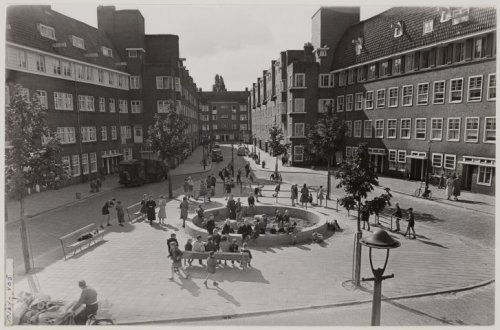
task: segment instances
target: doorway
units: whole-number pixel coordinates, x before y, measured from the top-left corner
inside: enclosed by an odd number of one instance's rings
[[[370,154],[370,161],[374,168],[374,171],[379,174],[382,174],[383,172],[383,163],[384,157],[383,155],[375,154]]]
[[[424,174],[425,168],[426,160],[422,159],[412,158],[411,160],[411,164],[410,179],[412,180],[416,180],[423,181],[425,177],[425,172]]]
[[[461,178],[461,189],[463,190],[470,191],[472,186],[473,167],[472,165],[464,164],[463,166]]]

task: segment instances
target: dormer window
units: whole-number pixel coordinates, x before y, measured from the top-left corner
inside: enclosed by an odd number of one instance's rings
[[[71,37],[73,46],[81,49],[85,49],[84,40],[84,39],[74,36]]]
[[[56,40],[55,31],[56,30],[52,27],[47,26],[42,24],[39,24],[39,28],[40,34],[44,37]]]
[[[449,21],[451,18],[451,10],[448,8],[441,12],[441,16],[440,21],[442,23]]]
[[[430,20],[425,22],[424,21],[423,28],[423,35],[425,35],[429,33],[433,32],[433,24],[434,20]]]
[[[103,46],[102,49],[102,51],[103,55],[109,57],[113,57],[112,49]]]
[[[469,8],[461,8],[457,9],[454,9],[452,13],[452,25],[454,25],[459,24],[463,22],[467,22],[469,19]]]
[[[138,51],[136,50],[128,50],[128,57],[131,58],[137,58],[138,56]]]
[[[356,55],[361,55],[361,54],[363,47],[363,39],[362,37],[358,37],[357,39],[352,40],[352,43],[355,47],[355,51]]]
[[[395,38],[400,37],[402,36],[404,31],[403,30],[403,23],[400,21],[398,21],[398,22],[391,25],[392,28],[394,28],[394,36]]]

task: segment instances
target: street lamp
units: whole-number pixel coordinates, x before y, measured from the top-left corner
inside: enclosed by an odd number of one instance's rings
[[[371,326],[380,326],[381,302],[382,282],[384,279],[393,278],[394,274],[383,276],[384,272],[386,268],[389,256],[389,249],[397,248],[402,244],[398,241],[393,239],[386,231],[379,229],[373,234],[360,240],[361,244],[369,247],[370,266],[374,276],[373,278],[362,278],[362,281],[374,281]],[[372,258],[372,248],[379,249],[386,249],[386,259],[383,268],[374,269]]]
[[[426,166],[425,185],[425,190],[422,196],[426,198],[429,194],[429,184],[430,174],[431,168],[430,170],[431,164],[431,140],[429,140],[428,142],[428,146],[427,159]]]

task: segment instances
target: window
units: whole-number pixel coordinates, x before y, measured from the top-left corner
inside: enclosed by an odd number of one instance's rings
[[[382,119],[377,119],[379,120],[375,120],[375,138],[383,138],[384,134],[384,120]]]
[[[401,73],[402,65],[402,61],[401,57],[399,57],[394,59],[393,58],[392,67],[392,73],[395,74]]]
[[[53,73],[57,75],[61,75],[62,73],[62,69],[61,60],[54,59],[52,60],[53,68]]]
[[[360,82],[365,81],[366,79],[366,74],[365,67],[363,66],[357,68],[357,81]]]
[[[109,100],[109,111],[110,113],[114,113],[115,111],[115,100],[111,98]]]
[[[452,103],[461,103],[462,101],[463,87],[463,78],[457,78],[455,79],[450,79],[450,97],[449,102]]]
[[[63,165],[64,170],[70,175],[71,175],[70,158],[70,156],[61,156],[61,160]]]
[[[365,120],[364,123],[364,138],[372,138],[372,120]]]
[[[346,159],[351,159],[353,155],[353,151],[352,149],[354,148],[350,147],[346,147]]]
[[[69,62],[63,61],[62,60],[63,75],[69,77],[71,76],[71,64]]]
[[[103,97],[99,97],[99,111],[101,112],[105,112],[105,98]]]
[[[73,46],[78,48],[83,49],[85,50],[84,39],[74,36],[72,36],[72,42]]]
[[[482,185],[491,186],[493,168],[488,166],[478,166],[478,171],[477,184]]]
[[[421,140],[425,140],[426,138],[426,119],[424,118],[416,118],[415,121],[415,139]]]
[[[217,120],[217,115],[212,115],[212,120]]]
[[[414,64],[415,60],[415,53],[413,53],[405,55],[405,72],[409,72],[414,70],[415,68]]]
[[[384,61],[380,63],[380,76],[386,76],[390,74],[389,62],[388,61]]]
[[[352,137],[352,121],[345,121],[345,124],[347,128],[346,131],[346,136],[351,137]]]
[[[398,150],[398,163],[406,163],[406,150]]]
[[[496,117],[485,117],[484,140],[485,143],[492,143],[496,142]]]
[[[90,169],[91,173],[93,173],[97,172],[97,158],[96,153],[91,153],[89,154],[90,158]]]
[[[56,133],[60,140],[61,144],[69,144],[77,142],[76,141],[75,127],[57,127],[56,129]]]
[[[443,164],[443,154],[439,153],[433,153],[432,156],[432,167],[441,168],[442,168]]]
[[[294,126],[294,134],[293,136],[297,137],[301,137],[305,136],[304,128],[305,124],[303,123],[295,123]]]
[[[83,95],[79,95],[79,110],[82,111],[95,111],[94,102],[94,97],[92,96]]]
[[[353,94],[350,94],[346,95],[346,111],[352,111],[353,109]]]
[[[110,85],[114,85],[114,80],[115,74],[110,72],[108,74],[108,84]]]
[[[389,107],[397,107],[398,105],[398,88],[396,87],[392,87],[394,88],[389,88]]]
[[[240,105],[240,111],[247,111],[247,106],[245,105]]]
[[[426,21],[423,24],[423,35],[430,33],[433,31],[433,27],[434,19]]]
[[[460,118],[448,118],[447,133],[447,141],[459,141],[460,133]]]
[[[355,110],[358,111],[363,109],[363,93],[356,93],[355,96]]]
[[[455,43],[454,48],[454,62],[461,62],[465,60],[465,42],[461,42],[459,43]]]
[[[391,149],[388,150],[389,169],[390,170],[397,170],[398,166],[397,165],[397,150]]]
[[[426,105],[428,104],[429,84],[427,83],[422,83],[417,85],[417,105]]]
[[[107,141],[107,127],[105,126],[101,126],[101,141]]]
[[[337,96],[337,112],[341,112],[344,111],[344,97],[343,95],[341,96]]]
[[[42,108],[47,109],[48,107],[48,105],[47,92],[43,90],[37,90],[37,94]]]
[[[305,99],[301,98],[297,98],[295,99],[294,100],[294,107],[293,112],[298,113],[304,113],[305,111]]]
[[[62,93],[58,92],[54,92],[54,106],[56,110],[73,110],[73,103],[72,94]]]
[[[240,129],[241,131],[245,131],[249,129],[248,128],[247,124],[240,123]]]
[[[407,118],[400,120],[400,138],[403,139],[410,139],[411,137],[411,119]]]
[[[444,46],[442,47],[438,47],[437,49],[436,62],[437,66],[441,66],[447,64],[448,60],[450,54],[448,54],[448,46]],[[451,64],[451,60],[450,58],[450,62]]]
[[[72,170],[71,168],[74,177],[79,176],[80,174],[80,164],[79,155],[72,155],[71,160],[72,166]]]
[[[368,64],[368,69],[367,78],[368,80],[377,78],[376,77],[376,64],[370,64],[369,66]]]
[[[387,122],[387,138],[394,139],[396,138],[397,130],[397,119],[388,119]]]
[[[443,118],[432,118],[431,121],[431,134],[430,139],[432,140],[441,141],[442,139],[443,122]]]
[[[218,129],[218,125],[216,124],[212,124],[212,128],[213,130],[217,130]]]
[[[358,137],[359,139],[361,136],[362,127],[361,129],[362,124],[362,121],[360,120],[355,120],[354,123],[354,137]]]
[[[27,56],[26,51],[22,50],[18,50],[17,54],[17,66],[23,68],[27,69]]]
[[[445,154],[444,159],[444,168],[447,169],[453,170],[455,169],[456,159],[456,155]]]
[[[119,113],[128,113],[128,104],[127,100],[123,100],[119,99],[118,101],[118,105]]]
[[[175,90],[178,92],[182,92],[182,88],[180,79],[179,77],[175,77]]]
[[[111,48],[105,47],[103,45],[102,50],[102,52],[104,56],[109,57],[113,57],[113,53]]]
[[[374,92],[372,91],[367,91],[366,94],[365,105],[365,109],[370,110],[368,109],[373,109],[374,103],[373,105]]]
[[[170,89],[171,87],[172,77],[170,76],[157,76],[156,79],[156,83],[157,89]]]
[[[319,77],[319,87],[334,87],[333,83],[333,79],[332,74],[320,74]]]
[[[240,115],[240,121],[247,121],[248,119],[247,115]]]
[[[464,138],[465,142],[478,142],[479,130],[479,117],[468,117],[466,118],[465,129],[465,133]]]
[[[36,55],[36,65],[37,71],[44,72],[46,72],[45,60],[45,56],[43,55]]]
[[[128,50],[128,57],[131,58],[137,58],[138,56],[138,51],[136,50]]]
[[[435,81],[433,84],[433,104],[444,104],[445,96],[445,81]]]
[[[487,99],[488,101],[492,100],[496,100],[496,74],[494,73],[488,75],[488,80],[487,95]]]
[[[141,77],[139,76],[131,76],[130,79],[130,89],[140,89],[141,87]]]
[[[93,142],[97,141],[96,132],[96,127],[92,126],[88,126],[86,127],[81,127],[81,141],[84,142]]]
[[[104,71],[100,69],[97,70],[98,74],[98,82],[100,83],[104,83]]]
[[[349,71],[348,69],[348,84],[353,84],[354,82],[354,77],[355,71],[354,69],[350,69]]]
[[[325,113],[329,111],[333,111],[333,99],[319,99],[318,102],[318,112],[321,113]]]
[[[111,126],[111,134],[112,140],[117,140],[117,127],[115,126]]]
[[[476,102],[481,101],[482,89],[482,83],[483,79],[482,75],[478,76],[473,76],[469,77],[468,92],[468,96],[467,101],[470,102]]]
[[[381,90],[377,90],[377,100],[376,107],[379,108],[384,108],[385,106],[385,102],[386,94],[385,89],[379,89]]]
[[[220,117],[220,119],[228,119],[228,115],[226,114],[221,114]]]
[[[447,8],[449,9],[446,9],[441,12],[441,16],[440,21],[442,23],[449,21],[451,18],[451,9]]]
[[[400,37],[403,35],[403,26],[402,22],[399,21],[393,25],[391,23],[391,27],[394,27],[394,36],[395,38]]]
[[[88,154],[82,154],[82,173],[84,174],[88,174],[89,172]]]
[[[302,146],[294,146],[294,153],[293,157],[294,161],[298,162],[302,162],[304,159],[304,147]]]
[[[346,83],[347,75],[346,71],[343,71],[339,73],[339,86],[346,86]]]
[[[140,100],[131,100],[131,113],[142,113],[142,101]]]
[[[474,45],[473,54],[473,58],[477,59],[478,58],[482,58],[486,56],[486,37],[484,36],[485,37],[481,37],[474,39]]]
[[[430,50],[422,50],[420,54],[420,68],[424,69],[430,67]]]
[[[301,73],[296,73],[294,76],[294,87],[306,87],[305,84],[305,74]]]
[[[43,37],[44,37],[56,40],[55,31],[56,30],[52,27],[51,27],[41,24],[38,25],[40,33]]]

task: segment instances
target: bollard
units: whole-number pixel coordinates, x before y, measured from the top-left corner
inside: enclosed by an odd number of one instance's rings
[[[81,193],[80,192],[76,192],[75,194],[75,198],[77,199],[81,199]]]

